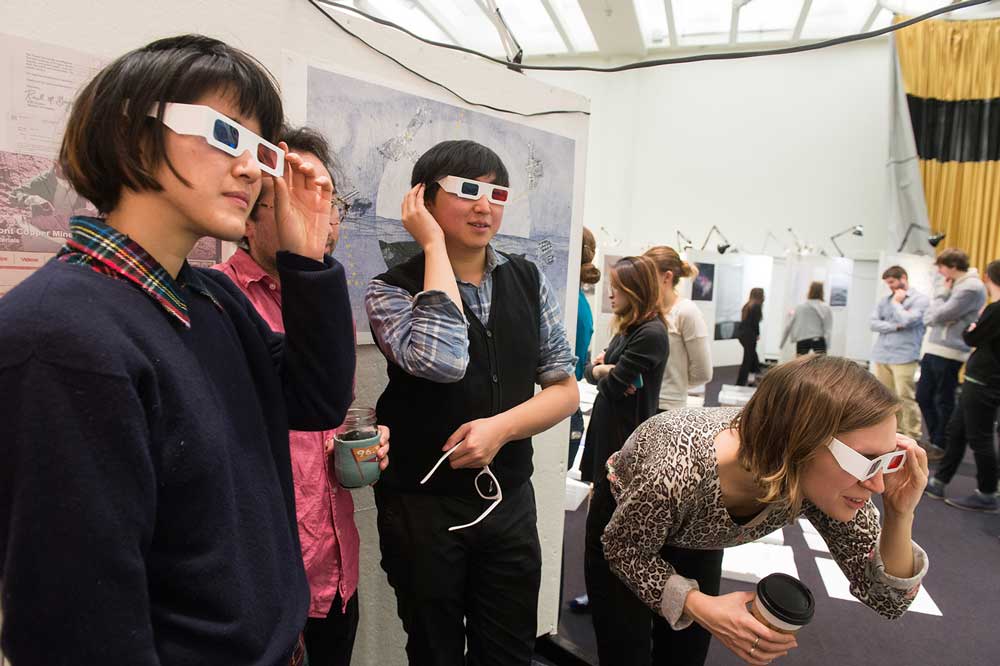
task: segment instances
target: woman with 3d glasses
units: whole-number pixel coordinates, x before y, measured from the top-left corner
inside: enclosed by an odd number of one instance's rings
[[[605,553],[612,569],[657,616],[651,657],[644,644],[618,663],[636,664],[703,664],[713,635],[749,664],[767,664],[797,646],[794,636],[773,631],[755,619],[746,608],[754,594],[746,592],[718,595],[723,548],[750,542],[805,516],[822,536],[858,599],[886,618],[899,618],[913,600],[928,566],[927,556],[911,539],[914,514],[928,476],[926,454],[912,440],[896,433],[899,402],[875,377],[848,359],[811,354],[776,367],[766,375],[745,408],[687,409],[661,414],[640,426],[619,453],[608,460],[608,475],[618,506],[604,534]],[[881,525],[871,495],[882,494],[885,518]]]
[[[638,425],[657,412],[658,395],[667,362],[669,347],[667,327],[660,306],[659,286],[654,262],[646,257],[624,257],[615,264],[610,274],[611,298],[616,333],[603,354],[587,367],[585,374],[588,381],[597,385],[598,389],[586,440],[581,469],[583,480],[595,482],[587,520],[585,548],[585,579],[601,663],[632,663],[620,660],[619,643],[623,640],[642,640],[640,627],[646,627],[645,639],[648,643],[652,619],[649,612],[611,572],[605,559],[601,536],[615,508],[603,464],[611,454],[618,450]]]
[[[352,317],[343,267],[323,253],[329,227],[331,183],[310,165],[266,139],[277,135],[284,113],[273,77],[251,56],[214,39],[189,35],[155,41],[110,63],[81,91],[70,113],[60,155],[61,166],[74,188],[94,204],[102,216],[72,218],[71,237],[56,257],[0,300],[0,391],[8,408],[0,424],[0,568],[4,597],[3,651],[13,664],[63,663],[168,665],[204,663],[287,665],[303,658],[299,639],[310,601],[296,531],[288,429],[321,430],[338,426],[352,398],[355,348],[328,342],[353,339]],[[274,334],[235,285],[220,272],[193,268],[184,258],[201,237],[239,241],[264,177],[274,181],[285,336]]]

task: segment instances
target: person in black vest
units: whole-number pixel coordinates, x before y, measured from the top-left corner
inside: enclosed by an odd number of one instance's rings
[[[389,384],[377,403],[378,420],[393,431],[395,459],[375,489],[383,567],[396,594],[398,611],[407,635],[408,663],[421,666],[530,665],[534,645],[541,560],[532,485],[532,437],[570,416],[579,404],[574,361],[553,291],[535,265],[521,257],[497,252],[489,243],[499,229],[510,193],[508,172],[495,152],[472,141],[445,141],[428,150],[414,165],[410,189],[402,204],[402,224],[422,248],[422,253],[374,278],[364,300],[375,340],[387,360]]]

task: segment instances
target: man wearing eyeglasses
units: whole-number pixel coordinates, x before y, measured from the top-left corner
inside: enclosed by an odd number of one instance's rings
[[[496,152],[471,141],[445,141],[418,158],[402,208],[402,224],[424,251],[372,280],[366,293],[366,308],[375,339],[386,358],[389,382],[377,405],[379,419],[394,431],[394,462],[375,488],[383,569],[396,593],[398,613],[408,636],[406,649],[411,666],[530,665],[534,647],[541,558],[532,485],[532,436],[571,416],[579,404],[575,365],[555,297],[542,272],[528,260],[496,251],[490,243],[500,228],[506,204],[516,199],[506,168]]]
[[[311,666],[349,666],[359,619],[357,592],[358,580],[359,537],[354,520],[352,493],[329,481],[324,456],[334,436],[333,430],[322,432],[290,431],[289,437],[298,527],[303,559],[310,588],[310,606],[304,636]],[[274,210],[274,190],[268,178],[250,215],[242,247],[227,261],[215,267],[225,273],[244,293],[273,330],[283,332],[280,283],[276,263],[278,239]],[[336,184],[330,174],[334,169],[329,147],[323,136],[308,128],[283,128],[281,140],[335,184],[325,253],[332,254],[338,240],[341,221],[346,214],[348,205],[336,195]],[[387,451],[388,431],[382,428],[383,438],[379,458],[384,460]],[[355,339],[331,340],[330,344],[354,347]]]

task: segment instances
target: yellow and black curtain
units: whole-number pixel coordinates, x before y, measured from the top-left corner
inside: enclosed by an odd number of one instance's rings
[[[1000,23],[1000,19],[973,21],[927,20],[896,33],[896,44],[916,142],[931,229],[948,235],[938,250],[946,246],[961,248],[969,254],[971,263],[982,270],[991,261],[1000,257]]]

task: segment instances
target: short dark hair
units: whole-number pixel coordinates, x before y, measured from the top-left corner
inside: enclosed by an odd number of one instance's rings
[[[1000,286],[1000,260],[993,260],[987,265],[985,273],[990,282],[996,285]]]
[[[422,183],[426,186],[424,196],[427,201],[432,200],[440,186],[437,181],[449,175],[472,179],[493,175],[495,184],[509,187],[509,174],[500,157],[492,150],[476,142],[469,140],[452,140],[438,143],[423,154],[414,165],[411,177],[411,187]]]
[[[59,162],[73,188],[105,214],[117,208],[124,187],[137,191],[161,191],[162,187],[153,173],[163,160],[181,182],[188,184],[170,162],[165,153],[165,125],[146,115],[158,102],[190,103],[214,91],[230,94],[242,114],[253,117],[259,122],[263,138],[274,141],[284,116],[276,80],[263,65],[250,55],[219,40],[199,35],[190,34],[161,39],[121,56],[98,73],[77,96],[69,116],[60,151]]]
[[[968,271],[969,267],[969,259],[967,254],[962,250],[955,248],[948,248],[941,252],[935,259],[935,265],[940,266],[942,265],[949,268],[956,269],[963,272]]]
[[[895,279],[899,279],[908,278],[908,275],[905,269],[898,265],[894,265],[887,268],[882,274],[881,279],[885,280],[890,278]]]

